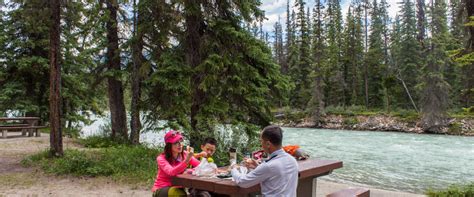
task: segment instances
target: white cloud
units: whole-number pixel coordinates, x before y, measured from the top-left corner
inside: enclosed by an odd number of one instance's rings
[[[270,14],[276,11],[278,12],[278,10],[282,8],[286,8],[286,5],[287,1],[285,0],[265,0],[261,3],[263,4],[259,7],[263,10],[265,10],[265,12]],[[282,10],[285,11],[285,9]]]

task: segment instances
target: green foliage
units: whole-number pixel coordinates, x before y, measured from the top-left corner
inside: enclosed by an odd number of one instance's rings
[[[109,136],[99,135],[93,135],[95,136],[90,136],[85,138],[79,139],[78,140],[79,143],[88,148],[103,148],[116,147],[121,145],[122,144],[126,143],[126,141],[120,138],[113,138]]]
[[[458,134],[462,134],[462,127],[461,123],[457,122],[453,122],[455,123],[451,123],[448,128],[448,133],[456,135]]]
[[[350,106],[344,107],[346,106],[329,106],[325,108],[325,110],[327,114],[340,115],[350,116],[363,115],[369,116],[373,115],[377,115],[382,113],[384,113],[377,109],[367,110],[364,106],[352,105]]]
[[[469,183],[471,184],[461,185],[452,185],[447,188],[443,190],[433,190],[431,189],[426,192],[426,195],[429,197],[473,197],[474,195],[474,183]]]
[[[64,152],[64,157],[60,158],[49,158],[48,151],[44,151],[26,158],[22,160],[22,164],[26,166],[37,166],[49,173],[60,175],[89,176],[111,176],[116,180],[131,183],[135,183],[152,184],[157,171],[156,162],[156,157],[162,150],[153,149],[142,146],[118,146],[100,149],[83,151],[69,149]]]
[[[397,109],[399,110],[395,110],[389,113],[391,114],[389,115],[394,116],[400,118],[402,121],[407,122],[415,122],[419,120],[420,116],[420,114],[413,110]]]
[[[344,118],[343,120],[343,124],[347,126],[350,126],[355,125],[359,123],[358,119],[354,117],[347,117],[349,118]]]
[[[48,106],[49,84],[49,61],[48,57],[49,39],[49,10],[48,1],[40,0],[32,1],[12,1],[7,4],[12,9],[5,13],[2,22],[4,32],[0,38],[0,44],[3,48],[0,54],[0,89],[3,93],[0,97],[0,112],[10,111],[19,112],[19,115],[40,116],[44,122],[49,118]],[[104,107],[103,93],[101,88],[91,86],[93,78],[89,71],[94,69],[97,57],[97,51],[94,47],[99,43],[93,38],[91,30],[95,19],[90,16],[95,15],[94,6],[88,7],[85,2],[67,1],[62,12],[61,41],[61,52],[62,82],[61,87],[63,123],[67,135],[76,136],[80,128],[79,123],[89,123],[89,117],[94,113],[100,113]],[[94,27],[98,32],[101,28]]]

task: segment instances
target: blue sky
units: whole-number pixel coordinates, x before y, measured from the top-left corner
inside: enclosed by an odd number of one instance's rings
[[[286,6],[287,0],[262,0],[262,4],[260,8],[265,11],[265,15],[267,19],[263,24],[264,31],[268,32],[272,32],[274,23],[278,20],[279,15],[280,17],[281,23],[284,25],[286,21]],[[395,17],[397,10],[398,12],[398,7],[397,2],[401,2],[401,0],[387,0],[390,6],[388,9],[389,15],[393,18]],[[344,19],[350,4],[351,0],[341,0],[341,7],[343,15]],[[311,11],[315,4],[315,0],[305,0]],[[290,6],[294,4],[295,0],[290,0]]]

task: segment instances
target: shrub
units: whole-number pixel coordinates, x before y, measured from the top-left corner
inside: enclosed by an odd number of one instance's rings
[[[470,183],[472,184],[464,185],[454,185],[450,186],[446,189],[442,190],[431,190],[431,189],[426,192],[426,195],[430,197],[474,197],[474,183]]]

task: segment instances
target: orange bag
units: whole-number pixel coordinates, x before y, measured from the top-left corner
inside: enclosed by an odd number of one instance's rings
[[[294,156],[295,151],[301,147],[297,145],[288,145],[283,147],[284,151],[293,156]]]

